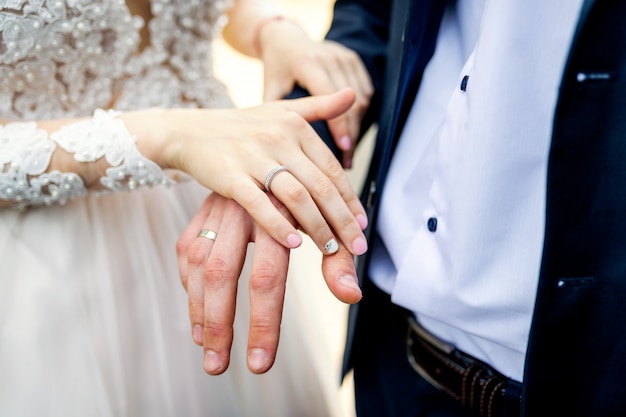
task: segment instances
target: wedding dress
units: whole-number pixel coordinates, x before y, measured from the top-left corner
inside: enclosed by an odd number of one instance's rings
[[[335,382],[339,382],[334,369],[324,369],[326,356],[324,333],[312,325],[311,310],[305,311],[298,299],[307,290],[294,283],[288,291],[277,361],[271,372],[260,376],[250,374],[245,365],[248,305],[244,272],[241,280],[233,352],[229,370],[222,376],[208,376],[202,370],[202,350],[191,341],[186,295],[179,281],[174,242],[209,192],[193,181],[180,181],[170,186],[139,187],[133,190],[50,200],[34,208],[0,209],[0,416],[60,416],[65,417],[122,416],[331,416],[339,414]],[[98,108],[119,110],[182,106],[217,107],[231,105],[223,85],[211,73],[211,40],[222,28],[227,2],[216,0],[151,0],[150,46],[139,48],[142,19],[132,15],[123,0],[5,0],[0,3],[0,119],[8,120],[21,139],[29,140],[31,130],[20,122],[60,118],[91,117]]]

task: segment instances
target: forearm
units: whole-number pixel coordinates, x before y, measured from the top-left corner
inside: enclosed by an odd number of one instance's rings
[[[222,32],[223,37],[233,48],[242,53],[253,57],[257,57],[257,52],[254,45],[259,23],[262,23],[264,20],[281,14],[277,5],[271,0],[266,1],[262,0],[235,0],[233,5],[227,14],[228,21]]]
[[[283,13],[279,6],[272,0],[235,0],[233,7],[228,11],[228,22],[222,33],[223,37],[233,48],[242,53],[251,57],[260,58],[262,47],[263,33],[271,27],[283,27],[290,32],[295,31],[299,34],[304,34],[304,31],[297,26],[293,21],[283,18]]]
[[[2,146],[0,162],[0,207],[46,205],[64,202],[93,190],[108,190],[130,189],[140,185],[153,185],[166,182],[160,167],[169,168],[164,152],[166,130],[159,126],[159,114],[162,110],[156,109],[117,115],[98,110],[92,118],[50,120],[33,122],[23,122],[0,119],[0,142]]]

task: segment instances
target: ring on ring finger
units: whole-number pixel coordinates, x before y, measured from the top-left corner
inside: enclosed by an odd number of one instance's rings
[[[198,237],[203,237],[213,241],[215,241],[217,236],[217,232],[214,231],[209,229],[201,229],[197,236]]]
[[[285,166],[281,165],[274,168],[270,170],[266,177],[264,181],[264,187],[266,192],[271,192],[270,187],[273,180],[275,176],[279,173],[283,171],[287,171],[288,173],[288,168]]]

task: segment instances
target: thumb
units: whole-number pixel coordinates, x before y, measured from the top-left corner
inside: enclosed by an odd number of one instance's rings
[[[352,105],[355,99],[355,92],[350,88],[346,88],[331,94],[314,96],[298,99],[278,101],[278,104],[285,109],[293,111],[299,114],[309,122],[320,120],[325,120],[334,118],[346,112]]]
[[[343,302],[352,304],[358,302],[362,296],[358,283],[353,255],[341,244],[339,251],[332,255],[325,255],[322,260],[322,270],[323,276],[330,290],[336,298]]]

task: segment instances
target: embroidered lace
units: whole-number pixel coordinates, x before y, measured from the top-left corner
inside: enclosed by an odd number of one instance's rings
[[[0,128],[0,198],[16,201],[22,206],[61,203],[87,192],[78,174],[55,172],[45,173],[56,143],[74,154],[76,160],[92,160],[104,155],[112,166],[101,182],[110,190],[125,190],[139,186],[167,182],[158,166],[140,155],[131,137],[115,114],[96,110],[102,108],[125,110],[153,107],[222,107],[230,105],[224,86],[213,77],[211,66],[211,41],[225,23],[225,10],[231,3],[227,0],[150,0],[152,17],[149,22],[150,45],[139,52],[140,30],[144,24],[143,19],[131,15],[123,0],[5,0],[0,7],[0,118],[14,121]],[[49,136],[32,121],[58,118],[87,117],[93,115],[93,120],[67,126]]]

